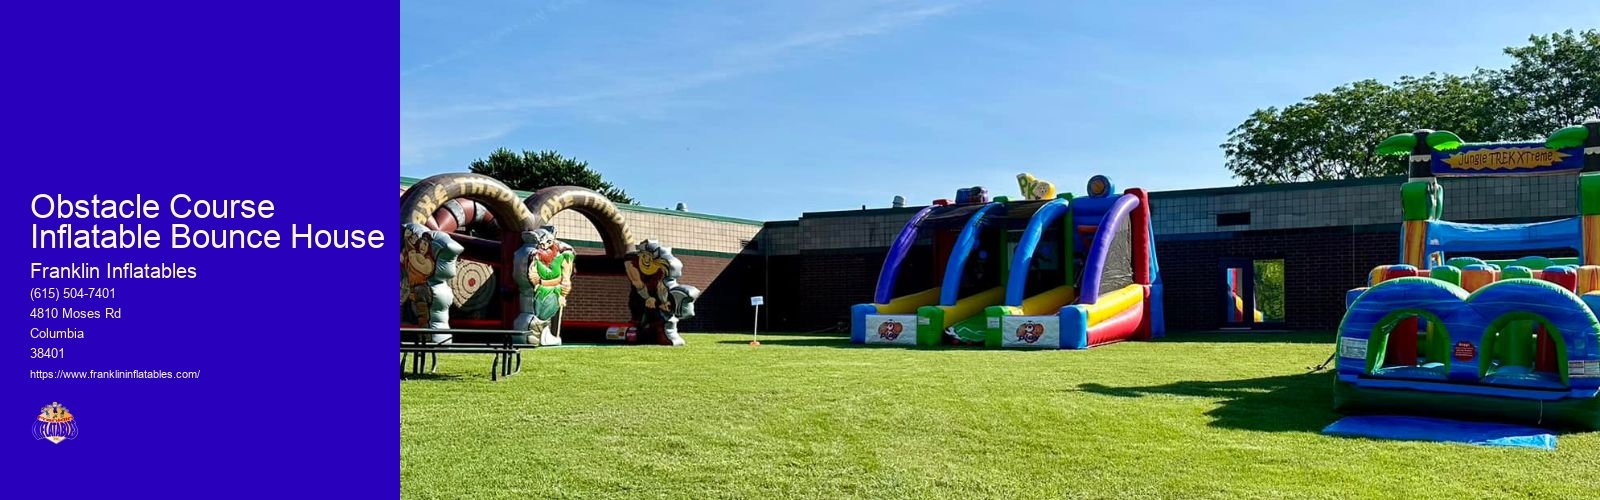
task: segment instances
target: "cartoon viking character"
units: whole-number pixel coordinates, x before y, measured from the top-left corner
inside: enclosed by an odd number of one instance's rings
[[[404,242],[401,246],[402,287],[406,291],[402,303],[410,300],[414,319],[418,325],[438,329],[448,329],[449,306],[453,303],[453,293],[448,284],[449,279],[455,276],[457,256],[465,249],[446,233],[429,229],[419,224],[412,223],[403,226]]]
[[[576,254],[571,246],[555,238],[553,228],[548,227],[521,233],[525,245],[516,253],[514,264],[521,297],[521,311],[514,325],[515,329],[528,332],[528,337],[517,341],[526,342],[537,338],[540,345],[559,345],[561,341],[558,332],[552,331],[551,326],[566,303],[567,297],[571,290],[571,278],[574,271]]]
[[[663,247],[656,240],[647,240],[638,244],[631,258],[625,264],[625,270],[636,294],[644,301],[644,308],[648,310],[663,309],[670,306],[666,302],[667,283],[669,276],[668,262],[658,258]]]
[[[637,321],[640,338],[649,338],[653,335],[662,343],[681,346],[683,342],[676,328],[678,320],[693,317],[693,303],[699,296],[699,290],[691,286],[678,284],[676,280],[681,276],[682,263],[671,254],[671,249],[654,240],[647,240],[638,244],[624,265],[625,270],[634,289],[635,296],[630,298],[630,309]]]

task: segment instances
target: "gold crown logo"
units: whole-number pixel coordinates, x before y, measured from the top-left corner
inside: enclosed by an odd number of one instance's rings
[[[38,418],[42,421],[53,423],[57,423],[71,421],[73,418],[70,412],[64,407],[57,402],[54,402],[50,405],[42,408],[41,413]]]

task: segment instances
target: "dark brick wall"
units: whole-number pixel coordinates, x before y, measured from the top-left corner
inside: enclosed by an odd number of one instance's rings
[[[594,273],[584,273],[581,269],[574,275],[572,293],[569,297],[564,319],[580,321],[610,321],[623,322],[628,321],[628,298],[632,288],[625,275],[598,275]]]
[[[1221,261],[1229,258],[1253,260],[1283,259],[1285,268],[1285,327],[1295,329],[1336,329],[1344,311],[1344,299],[1347,291],[1365,284],[1366,276],[1373,267],[1397,262],[1399,250],[1399,227],[1397,223],[1391,228],[1357,228],[1343,227],[1185,235],[1165,238],[1157,234],[1157,253],[1164,285],[1166,324],[1173,331],[1217,329],[1224,326],[1225,289]]]
[[[1165,285],[1167,325],[1173,331],[1216,329],[1223,326],[1222,259],[1284,259],[1286,327],[1294,329],[1334,329],[1342,317],[1345,292],[1364,284],[1367,273],[1375,266],[1394,263],[1399,255],[1398,224],[1358,228],[1347,227],[1157,236],[1157,250]],[[848,322],[851,305],[869,302],[887,249],[869,248],[771,256],[748,253],[731,258],[679,254],[686,268],[682,282],[701,288],[696,317],[680,326],[687,332],[744,332],[750,329],[754,314],[747,299],[754,295],[765,295],[761,330],[777,332],[807,332],[831,329]],[[571,320],[626,321],[629,285],[618,264],[599,262],[596,249],[580,248],[581,260],[569,312]],[[896,293],[906,293],[937,284],[933,267],[912,265],[900,279],[907,285]],[[931,260],[925,248],[919,248],[916,261]]]
[[[815,326],[808,320],[803,310],[805,302],[815,295],[811,290],[801,285],[801,279],[804,275],[802,264],[805,258],[795,255],[773,256],[765,259],[766,272],[762,278],[765,282],[765,304],[762,309],[763,316],[762,329],[767,331],[782,332],[813,331],[827,326]],[[748,330],[750,318],[746,317],[743,327]]]
[[[679,326],[686,331],[703,332],[748,330],[752,319],[748,296],[760,294],[761,277],[760,256],[744,254],[734,258],[726,258],[695,255],[677,255],[684,266],[684,273],[679,282],[699,288],[702,293],[696,304],[696,316]],[[628,298],[634,291],[618,262],[605,260],[598,250],[579,248],[580,260],[566,314],[568,319],[580,321],[629,321]]]
[[[717,332],[748,330],[752,317],[749,296],[759,295],[762,273],[760,266],[761,256],[752,254],[741,254],[733,259],[693,255],[678,255],[684,266],[684,274],[679,282],[697,287],[702,291],[695,305],[696,316],[680,324],[680,330],[692,332]]]
[[[1157,236],[1157,254],[1165,287],[1165,311],[1168,328],[1174,331],[1210,330],[1224,327],[1222,259],[1262,260],[1283,259],[1285,267],[1285,327],[1292,329],[1333,330],[1342,318],[1346,291],[1365,285],[1367,274],[1376,266],[1397,263],[1399,250],[1399,224],[1358,227],[1340,227]],[[748,331],[750,324],[748,295],[756,295],[766,279],[763,331],[804,332],[830,328],[848,322],[850,305],[869,302],[887,249],[875,248],[840,251],[807,252],[800,255],[768,257],[749,266],[728,266],[718,281],[745,274],[743,291],[715,312],[716,325],[733,325],[737,331]],[[900,280],[906,284],[897,294],[918,290],[937,284],[931,268],[917,270],[909,266]],[[1480,255],[1484,258],[1511,258],[1537,254],[1553,257],[1572,255],[1570,251],[1508,252]],[[739,313],[725,320],[726,306]]]
[[[1333,329],[1342,317],[1345,291],[1363,285],[1367,274],[1374,266],[1394,263],[1399,250],[1397,226],[1353,229],[1348,227],[1271,231],[1257,231],[1164,237],[1157,235],[1157,249],[1166,291],[1167,325],[1175,331],[1216,329],[1223,326],[1221,259],[1284,259],[1286,327],[1296,329]],[[682,282],[702,288],[696,317],[681,326],[687,332],[745,332],[751,329],[753,313],[748,301],[751,295],[765,295],[767,304],[762,308],[762,331],[805,332],[830,329],[848,323],[850,306],[870,301],[886,249],[874,248],[780,256],[744,254],[732,259],[680,254],[686,270]],[[626,298],[630,288],[622,274],[586,274],[581,270],[575,282],[571,319],[626,321]],[[903,279],[909,288],[921,289],[937,283],[929,272],[909,272]],[[595,270],[595,264],[579,268]]]
[[[678,254],[686,269],[680,282],[698,287],[703,292],[696,304],[697,316],[679,325],[682,330],[690,332],[749,332],[756,317],[748,299],[756,294],[765,296],[760,330],[778,332],[809,332],[832,329],[848,322],[850,305],[869,302],[886,249],[861,249],[841,252],[825,252],[801,255],[771,256],[747,253],[730,258]],[[627,303],[631,288],[618,262],[606,259],[598,249],[578,248],[580,259],[567,314],[568,319],[582,321],[628,321]]]
[[[800,256],[798,285],[805,295],[795,309],[793,319],[782,324],[774,324],[774,328],[795,331],[809,331],[848,324],[851,305],[869,302],[887,249],[862,249],[852,251],[838,251],[807,253]],[[774,288],[783,281],[774,276]]]
[[[1368,272],[1375,266],[1392,263],[1399,256],[1398,225],[1391,228],[1353,229],[1349,227],[1205,234],[1199,237],[1157,237],[1157,250],[1166,291],[1167,324],[1173,331],[1214,329],[1223,326],[1222,258],[1285,260],[1286,327],[1297,329],[1333,329],[1342,317],[1345,292],[1362,285]],[[886,249],[860,249],[849,251],[812,252],[768,259],[771,285],[767,292],[769,309],[763,329],[779,331],[813,331],[848,322],[850,305],[869,302]],[[937,284],[932,273],[907,271],[900,281],[914,282],[897,293],[919,290]]]

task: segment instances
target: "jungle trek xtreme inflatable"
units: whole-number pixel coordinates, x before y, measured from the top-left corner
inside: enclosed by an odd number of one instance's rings
[[[1086,196],[1057,195],[1052,184],[1021,173],[1022,200],[998,197],[991,202],[982,187],[959,190],[954,201],[939,200],[915,213],[895,239],[880,272],[872,303],[855,305],[851,312],[851,338],[853,343],[922,346],[947,344],[1004,347],[1079,349],[1125,340],[1157,338],[1164,334],[1161,301],[1162,287],[1151,233],[1149,204],[1145,191],[1136,188],[1117,195],[1109,178],[1097,175],[1089,179]]]
[[[676,326],[680,320],[694,317],[693,303],[701,293],[694,287],[677,283],[684,270],[669,248],[652,239],[633,243],[626,221],[616,206],[603,195],[584,188],[564,186],[546,188],[520,199],[517,193],[493,178],[476,174],[438,174],[401,189],[401,328],[514,330],[517,344],[547,346],[563,344],[563,337],[590,340],[683,345]],[[556,238],[553,219],[564,210],[575,210],[593,224],[600,234],[606,255],[594,258],[625,270],[632,288],[628,320],[611,322],[564,322],[576,327],[563,332],[562,312],[573,289],[573,277],[581,259],[572,246]],[[449,342],[449,333],[434,333],[433,342]]]
[[[1372,270],[1368,287],[1350,291],[1338,335],[1335,406],[1346,413],[1419,415],[1467,420],[1487,420],[1561,428],[1600,429],[1600,329],[1595,312],[1600,303],[1600,120],[1591,119],[1582,125],[1558,130],[1544,142],[1465,144],[1453,132],[1424,130],[1390,137],[1379,146],[1378,154],[1409,157],[1409,179],[1401,188],[1403,215],[1400,262]],[[1465,224],[1442,220],[1444,192],[1437,178],[1452,176],[1570,175],[1577,171],[1578,216],[1528,224]],[[1505,252],[1562,250],[1578,257],[1487,260],[1460,255],[1471,252]]]

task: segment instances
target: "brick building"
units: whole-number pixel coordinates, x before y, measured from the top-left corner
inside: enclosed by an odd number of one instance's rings
[[[1225,328],[1226,289],[1223,278],[1225,266],[1282,261],[1282,316],[1267,326],[1295,329],[1333,329],[1341,319],[1345,291],[1363,284],[1368,270],[1398,261],[1401,177],[1156,192],[1149,193],[1158,256],[1165,287],[1167,327],[1174,331]],[[917,207],[803,213],[797,220],[765,222],[679,211],[630,206],[624,209],[635,238],[655,238],[670,246],[686,266],[683,281],[703,289],[697,317],[683,326],[686,331],[745,331],[752,326],[748,296],[764,295],[762,331],[814,331],[838,328],[848,320],[850,305],[869,301],[888,247]],[[1445,220],[1477,223],[1524,222],[1574,216],[1578,206],[1575,174],[1549,176],[1445,178]],[[628,286],[620,271],[580,262],[573,300],[573,318],[615,319],[625,308]],[[599,255],[598,232],[577,213],[564,213],[556,218],[558,235],[588,255]],[[927,276],[927,286],[933,286],[934,270],[905,269],[901,279]],[[1530,253],[1552,257],[1572,255],[1571,249]],[[1479,255],[1486,258],[1523,256]]]
[[[1169,328],[1180,330],[1212,329],[1224,326],[1225,295],[1220,277],[1226,262],[1282,261],[1284,294],[1282,327],[1296,329],[1334,329],[1343,315],[1346,290],[1364,285],[1368,271],[1379,265],[1399,263],[1400,244],[1400,186],[1406,179],[1397,177],[1160,192],[1151,194],[1152,216],[1166,289],[1166,314]],[[1570,217],[1577,214],[1577,183],[1575,174],[1551,176],[1440,178],[1445,193],[1444,220],[1480,223],[1510,223]],[[1548,257],[1576,255],[1569,249],[1555,249],[1512,255],[1474,255],[1487,258],[1517,257],[1541,254]]]

